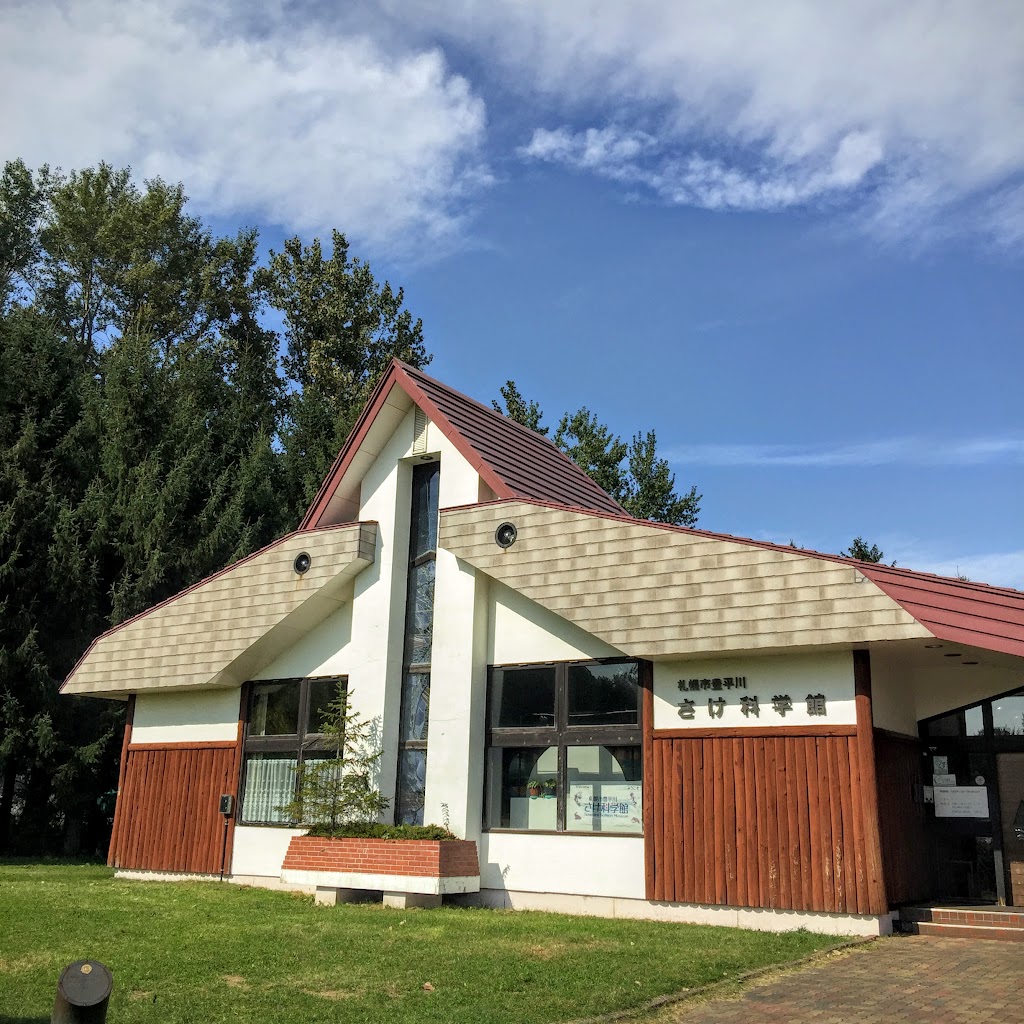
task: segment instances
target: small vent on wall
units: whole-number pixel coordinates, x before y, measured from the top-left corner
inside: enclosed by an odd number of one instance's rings
[[[423,410],[418,407],[415,409],[414,426],[414,437],[412,449],[412,454],[424,454],[427,450],[427,427],[428,423],[427,418]]]

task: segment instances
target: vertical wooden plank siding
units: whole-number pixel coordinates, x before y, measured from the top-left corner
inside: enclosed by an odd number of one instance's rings
[[[850,728],[781,735],[767,733],[693,737],[652,735],[646,798],[651,804],[651,824],[646,839],[648,857],[653,851],[653,890],[662,901],[859,914],[881,914],[884,903],[872,888],[864,762],[860,737]]]
[[[236,741],[189,746],[183,745],[125,745],[124,778],[117,804],[109,858],[110,865],[125,869],[212,874],[220,872],[223,840],[223,820],[218,807],[221,793],[237,792],[240,747]],[[229,836],[233,829],[233,822],[229,824]]]
[[[890,905],[926,898],[930,892],[927,822],[922,794],[922,746],[917,738],[898,735],[875,730],[875,743],[878,777],[885,781],[878,794],[886,896]]]

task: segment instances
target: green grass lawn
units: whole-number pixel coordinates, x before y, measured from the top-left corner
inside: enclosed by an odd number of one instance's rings
[[[711,927],[456,908],[425,911],[391,911],[375,904],[315,908],[310,897],[214,883],[158,883],[115,880],[110,870],[97,865],[0,863],[0,1024],[47,1024],[60,970],[74,959],[95,958],[112,968],[115,985],[108,1018],[109,1024],[203,1024],[226,1021],[292,1024],[405,1022],[554,1022],[637,1006],[656,996],[799,957],[834,944],[837,939],[798,932],[777,935]]]

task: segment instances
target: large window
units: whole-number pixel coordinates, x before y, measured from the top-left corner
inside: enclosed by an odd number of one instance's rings
[[[243,823],[290,824],[290,819],[282,808],[293,800],[296,792],[301,764],[329,756],[320,728],[328,706],[342,691],[346,681],[338,677],[325,678],[278,680],[251,683],[244,746],[244,769],[240,819]]]
[[[642,829],[642,773],[639,672],[637,661],[616,661],[497,667],[491,669],[485,822],[489,829],[534,830],[564,832],[640,833]]]

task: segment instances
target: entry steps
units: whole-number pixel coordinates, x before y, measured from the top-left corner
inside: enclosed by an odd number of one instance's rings
[[[900,908],[898,919],[894,922],[896,930],[905,933],[951,938],[983,939],[1024,942],[1024,908],[993,905],[974,905],[934,904],[923,906],[911,906]]]

